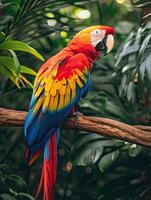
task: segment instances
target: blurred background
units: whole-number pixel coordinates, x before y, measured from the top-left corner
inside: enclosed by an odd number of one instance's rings
[[[22,110],[27,110],[32,92],[33,83],[36,73],[43,62],[45,60],[56,53],[64,47],[73,36],[77,32],[85,27],[97,24],[102,24],[112,26],[116,29],[115,44],[114,50],[108,55],[97,60],[94,65],[92,72],[92,81],[91,88],[87,97],[79,103],[79,110],[86,115],[105,117],[115,119],[126,123],[135,125],[139,124],[146,125],[151,125],[151,17],[151,2],[146,0],[65,0],[0,0],[0,107]],[[111,138],[102,137],[98,135],[81,132],[74,130],[62,130],[58,152],[58,165],[57,182],[55,192],[55,200],[62,200],[151,200],[151,153],[150,149],[137,145]],[[0,127],[0,199],[5,200],[28,199],[33,200],[39,181],[42,161],[42,157],[37,160],[29,169],[24,156],[24,150],[26,146],[22,127]]]

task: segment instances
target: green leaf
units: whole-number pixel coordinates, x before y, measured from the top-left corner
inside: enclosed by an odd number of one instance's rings
[[[139,46],[140,44],[140,42],[143,30],[145,30],[141,27],[139,27],[136,33],[136,36],[134,40],[134,44],[135,46]]]
[[[74,143],[71,150],[72,150],[72,152],[77,150],[85,144],[89,142],[91,142],[95,140],[102,139],[102,136],[101,136],[97,134],[87,134],[87,135],[79,137]]]
[[[2,65],[0,65],[0,72],[8,78],[19,88],[24,87],[28,87],[33,88],[33,86],[24,76],[20,74],[18,78],[18,80],[16,77],[14,73],[13,73],[5,67]]]
[[[16,74],[18,78],[20,71],[20,63],[15,52],[12,50],[10,50],[11,53],[13,57],[15,66],[16,68]]]
[[[11,175],[7,175],[6,178],[13,181],[14,182],[15,182],[19,185],[23,187],[23,186],[27,186],[26,182],[24,180],[21,176],[14,174],[9,174]]]
[[[147,55],[146,62],[146,70],[148,77],[151,83],[151,53],[148,57]]]
[[[122,119],[125,120],[127,119],[126,112],[125,111],[119,103],[119,105],[115,102],[111,101],[107,101],[106,107],[106,111],[110,113],[112,115]]]
[[[72,147],[72,152],[75,153],[75,151],[81,150],[81,148],[83,148],[87,145],[89,144],[89,147],[94,147],[92,146],[99,147],[97,146],[106,147],[119,146],[123,144],[123,142],[119,140],[113,139],[109,139],[105,138],[102,136],[95,134],[88,134],[84,136],[78,138],[74,143]]]
[[[122,73],[125,73],[126,71],[135,67],[135,65],[128,64],[126,65],[122,68]]]
[[[11,40],[7,40],[0,44],[0,50],[16,50],[20,51],[27,52],[33,55],[39,59],[43,61],[44,61],[44,59],[41,54],[39,54],[36,50],[25,43],[20,41]]]
[[[151,2],[144,2],[146,3],[142,3],[137,5],[134,5],[139,8],[146,7],[147,7],[151,6]]]
[[[75,159],[73,161],[74,164],[80,166],[85,166],[90,165],[94,163],[99,159],[102,154],[104,149],[103,147],[99,145],[98,147],[95,142],[92,143],[85,146],[87,147],[85,147],[79,152],[78,153],[75,157]]]
[[[151,33],[149,32],[148,36],[145,38],[141,45],[141,47],[139,51],[139,54],[143,54],[145,50],[146,49],[149,42],[151,38]]]
[[[4,194],[0,194],[0,196],[2,199],[3,200],[17,200],[15,197],[9,194],[3,193]]]
[[[81,101],[81,107],[88,107],[88,108],[93,110],[97,112],[99,112],[100,109],[97,104],[96,106],[93,101],[93,103],[92,103],[89,101],[86,102],[85,100],[83,104]]]
[[[21,65],[20,68],[21,68],[20,71],[22,73],[31,75],[36,76],[37,73],[32,69],[28,67]]]
[[[130,146],[128,150],[129,155],[130,157],[134,157],[138,156],[141,152],[143,148],[141,146],[134,144],[130,145]]]
[[[17,197],[18,196],[28,197],[27,198],[27,199],[34,200],[36,198],[34,198],[30,195],[26,193],[18,193]]]
[[[0,56],[0,64],[1,64],[8,68],[12,73],[16,74],[16,70],[14,60],[13,58],[6,56]],[[31,75],[36,76],[37,73],[32,69],[23,65],[20,65],[20,73],[28,74]]]
[[[5,38],[5,34],[2,32],[0,32],[0,41],[1,43],[4,39]]]
[[[140,75],[142,82],[144,80],[145,72],[146,65],[146,61],[143,61],[140,66]]]
[[[16,82],[16,77],[5,67],[2,65],[0,65],[0,72],[8,78],[19,88],[20,88],[20,87],[17,81]]]
[[[0,10],[12,5],[14,5],[18,7],[19,8],[20,8],[18,3],[16,2],[9,2],[11,3],[7,3],[3,4],[5,3],[1,4],[0,5]]]
[[[125,45],[125,49],[122,51],[121,56],[124,57],[130,54],[137,52],[139,49],[139,45],[134,45],[127,47]]]
[[[108,168],[116,161],[119,156],[120,152],[121,151],[117,150],[112,152],[108,154],[107,154],[101,158],[98,164],[100,171],[103,172]]]
[[[143,19],[149,18],[151,15],[151,13],[149,13],[145,15],[144,14]]]
[[[16,70],[14,60],[13,58],[6,56],[0,56],[0,64],[6,67],[8,70],[12,72],[15,77],[16,74]]]
[[[133,82],[132,81],[128,84],[127,93],[127,97],[128,101],[130,101],[134,99],[134,94],[135,86]]]
[[[127,87],[127,78],[126,74],[124,74],[121,80],[121,84],[119,89],[119,93],[120,97],[124,96],[125,95],[125,91]]]
[[[29,87],[33,89],[33,84],[28,81],[23,75],[20,75],[18,81],[23,87]]]
[[[14,190],[10,188],[9,187],[9,191],[15,196],[17,196],[18,193]]]
[[[115,64],[115,67],[118,67],[123,57],[123,53],[125,50],[126,49],[130,46],[133,40],[133,38],[135,34],[134,32],[131,32],[126,41],[123,47],[123,44],[121,48],[120,46],[120,51],[117,52],[116,56],[115,56],[117,60]]]

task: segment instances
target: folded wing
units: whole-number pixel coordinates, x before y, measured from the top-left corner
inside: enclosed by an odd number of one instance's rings
[[[43,148],[45,144],[51,136],[57,129],[63,121],[67,116],[71,109],[79,100],[84,93],[88,89],[89,83],[89,73],[85,56],[82,54],[78,54],[69,59],[65,60],[65,64],[62,65],[63,61],[57,62],[53,61],[52,63],[55,63],[53,67],[44,65],[38,73],[35,81],[33,93],[28,114],[26,119],[25,126],[25,134],[29,148],[29,154],[32,156],[35,152],[41,148]]]

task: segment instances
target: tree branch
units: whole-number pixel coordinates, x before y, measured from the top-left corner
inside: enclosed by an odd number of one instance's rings
[[[87,116],[80,116],[78,122],[77,129],[89,132],[98,133],[96,134],[103,135],[109,137],[113,137],[126,141],[146,146],[151,147],[151,127],[149,126],[140,126],[142,125],[135,126],[131,126],[121,122],[115,120],[104,118],[95,117]],[[27,112],[8,109],[2,108],[0,108],[0,125],[5,126],[22,126],[24,125],[24,121],[27,114]],[[74,127],[74,121],[75,121],[74,117],[69,117],[71,118],[67,118],[65,122],[63,123],[63,127],[73,129]]]

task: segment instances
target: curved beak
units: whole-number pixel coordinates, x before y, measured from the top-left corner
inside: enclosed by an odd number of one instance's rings
[[[99,41],[96,46],[95,48],[97,51],[101,51],[104,55],[107,55],[112,49],[114,45],[114,38],[112,34],[110,34],[106,36],[102,39],[104,40]]]
[[[107,55],[113,48],[114,44],[114,38],[112,34],[109,34],[107,37],[106,41],[107,53],[106,51]]]

